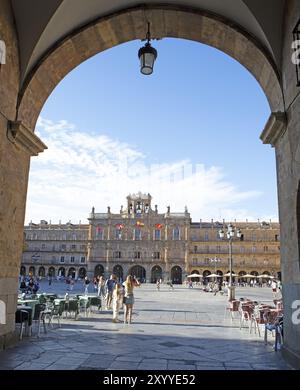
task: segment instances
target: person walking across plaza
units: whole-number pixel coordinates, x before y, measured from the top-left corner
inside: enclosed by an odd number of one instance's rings
[[[113,322],[116,323],[120,322],[118,316],[119,318],[119,312],[122,307],[123,303],[123,289],[121,284],[120,283],[116,283],[114,287],[112,296],[113,304]]]
[[[158,292],[160,289],[160,280],[157,280],[156,285]]]
[[[132,313],[134,301],[134,296],[133,291],[135,287],[140,286],[140,284],[132,275],[128,275],[125,282],[124,283],[124,306],[125,304],[124,313],[124,325],[126,322],[130,324],[132,321]]]
[[[105,299],[105,282],[106,282],[104,277],[103,276],[102,274],[99,278],[98,283],[98,293],[97,295],[101,298]]]
[[[90,282],[90,281],[87,276],[85,276],[84,281],[84,285],[85,289],[84,294],[87,295],[88,293],[88,289]]]
[[[106,308],[108,311],[111,307],[112,301],[112,296],[113,292],[116,282],[116,276],[112,274],[108,280],[107,280],[105,284],[106,292]]]

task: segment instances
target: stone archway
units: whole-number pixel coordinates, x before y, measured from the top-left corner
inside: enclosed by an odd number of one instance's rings
[[[173,266],[171,270],[171,282],[174,284],[182,284],[182,271],[181,267],[177,266]]]
[[[26,276],[26,267],[25,266],[21,266],[20,269],[20,275],[22,276]]]
[[[86,275],[86,269],[84,267],[80,267],[82,268],[79,268],[78,274],[79,278],[83,279]]]
[[[66,275],[66,269],[64,267],[60,267],[58,270],[58,276],[61,277],[65,277]]]
[[[35,267],[34,266],[30,266],[29,269],[29,276],[35,276]]]
[[[3,245],[1,256],[3,263],[8,266],[11,259],[21,259],[24,213],[30,156],[36,155],[46,147],[34,134],[35,123],[44,103],[54,88],[64,76],[83,61],[95,54],[111,47],[130,40],[145,38],[145,20],[150,20],[154,37],[175,37],[194,40],[213,46],[231,56],[247,68],[260,84],[268,99],[272,113],[262,136],[262,141],[276,147],[279,206],[281,218],[282,239],[281,246],[284,291],[285,306],[288,310],[285,321],[286,336],[285,345],[294,353],[294,345],[299,345],[299,333],[290,320],[293,297],[300,293],[299,250],[300,233],[297,227],[297,191],[300,173],[299,162],[299,106],[298,91],[294,84],[295,72],[290,58],[291,50],[292,29],[299,15],[298,2],[290,0],[286,5],[283,33],[283,47],[279,49],[282,60],[280,72],[271,59],[271,52],[246,33],[246,26],[239,27],[232,22],[206,11],[195,10],[167,5],[161,6],[140,6],[98,19],[68,35],[43,56],[22,85],[19,71],[20,67],[18,39],[8,1],[1,4],[5,10],[1,16],[6,28],[5,35],[10,44],[8,66],[1,68],[1,85],[5,94],[5,100],[1,107],[4,114],[0,119],[1,130],[3,134],[1,148],[4,154],[2,167],[5,187],[3,202],[3,226],[7,228],[7,244]],[[20,264],[16,261],[14,266],[1,274],[1,278],[9,280],[10,289],[8,302],[14,302],[17,288],[17,278]],[[14,142],[5,138],[5,134],[13,135]],[[13,320],[8,328],[8,333],[13,331]],[[281,84],[285,94],[285,101],[282,97]],[[20,245],[13,245],[11,236]],[[299,347],[295,353],[300,356]],[[12,173],[15,179],[11,181]]]
[[[70,267],[72,268],[69,268],[68,273],[68,277],[72,277],[70,278],[75,279],[76,275],[76,269],[74,267]]]
[[[40,268],[39,266],[38,275],[40,277],[45,277],[46,272],[44,267],[42,265]]]
[[[99,276],[104,275],[104,269],[103,265],[99,264],[95,267],[94,272],[94,277],[95,277]]]
[[[189,279],[193,282],[199,282],[201,280],[200,277],[198,278],[191,278]],[[198,270],[194,270],[190,273],[192,274],[196,274],[200,275],[200,272]]]
[[[157,6],[139,6],[97,19],[86,25],[76,30],[59,42],[47,52],[35,68],[25,80],[19,95],[17,120],[22,122],[25,128],[33,131],[40,112],[45,102],[57,84],[73,69],[87,59],[111,47],[136,39],[141,40],[145,38],[147,27],[146,19],[151,23],[152,36],[159,39],[169,37],[186,39],[196,41],[217,48],[232,57],[249,70],[261,86],[269,102],[272,112],[284,111],[284,107],[281,86],[276,66],[267,51],[253,37],[238,26],[224,18],[209,12],[190,8],[167,5]]]
[[[159,280],[162,279],[162,274],[163,272],[161,267],[157,265],[153,267],[151,271],[151,283],[155,283]]]
[[[55,277],[55,268],[54,267],[50,267],[48,270],[48,276],[53,277]]]
[[[129,271],[129,274],[136,277],[141,283],[144,283],[146,280],[146,272],[145,268],[139,265],[134,265],[136,266],[131,267]]]
[[[124,275],[123,268],[121,265],[115,265],[113,268],[113,274],[115,274],[120,282],[122,280],[124,279]]]

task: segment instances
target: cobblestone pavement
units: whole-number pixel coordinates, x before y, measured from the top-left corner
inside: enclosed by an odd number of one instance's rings
[[[54,328],[49,328],[47,335],[42,333],[40,337],[25,337],[18,345],[0,353],[0,369],[29,370],[67,370],[71,369],[130,370],[140,369],[148,370],[269,370],[288,369],[279,351],[275,352],[273,348],[274,339],[270,336],[268,345],[264,346],[263,337],[250,333],[246,328],[240,330],[238,321],[232,321],[228,318],[224,319],[224,309],[227,302],[227,297],[204,292],[199,289],[188,289],[183,286],[175,286],[175,291],[170,291],[167,286],[162,286],[161,291],[157,291],[154,285],[148,284],[136,289],[135,294],[136,299],[132,324],[112,323],[111,311],[96,312],[86,319],[82,313],[78,319],[63,319],[59,329],[54,319]],[[264,302],[272,299],[271,288],[239,288],[236,295],[251,297]]]

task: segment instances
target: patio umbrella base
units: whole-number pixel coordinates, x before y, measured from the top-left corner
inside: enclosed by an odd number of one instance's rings
[[[231,301],[235,299],[235,286],[228,286],[228,301]]]

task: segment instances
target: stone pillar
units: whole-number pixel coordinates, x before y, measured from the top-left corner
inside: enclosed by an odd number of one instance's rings
[[[300,238],[300,199],[299,194],[300,172],[300,135],[299,131],[300,117],[300,96],[299,89],[296,85],[296,68],[291,59],[292,53],[291,47],[293,39],[292,31],[300,17],[300,0],[291,0],[286,3],[282,60],[282,79],[285,102],[285,114],[273,113],[270,118],[261,136],[263,142],[269,143],[276,148],[276,157],[280,229],[280,244],[284,314],[284,339],[283,354],[294,367],[300,368],[300,315],[295,317],[300,298],[300,258],[299,254]]]
[[[44,149],[45,145],[28,129],[20,122],[11,123],[0,115],[0,205],[0,218],[1,222],[0,227],[0,300],[4,302],[6,307],[5,324],[0,324],[0,348],[8,343],[8,335],[14,331],[15,324],[14,322],[17,296],[19,271],[21,263],[23,244],[23,237],[25,209],[29,168],[31,155],[36,155]]]
[[[0,36],[6,47],[6,55],[5,62],[0,65],[0,265],[0,302],[2,300],[0,318],[0,350],[15,340],[15,315],[18,285],[18,279],[23,247],[23,236],[26,198],[30,157],[42,151],[47,147],[35,135],[33,131],[20,122],[13,122],[17,116],[16,110],[19,85],[19,66],[18,43],[10,1],[5,0],[1,2],[0,23]]]

